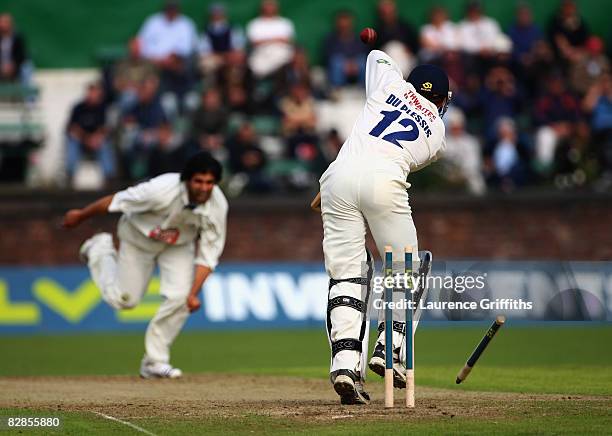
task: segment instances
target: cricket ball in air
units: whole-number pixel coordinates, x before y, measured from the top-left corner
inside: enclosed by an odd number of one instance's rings
[[[366,27],[368,28],[365,28],[361,31],[360,36],[361,41],[365,44],[372,44],[376,41],[377,35],[376,31],[372,28],[370,27]]]

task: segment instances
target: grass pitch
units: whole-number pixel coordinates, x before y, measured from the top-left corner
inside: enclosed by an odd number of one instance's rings
[[[454,385],[455,376],[486,329],[486,324],[476,326],[451,328],[420,328],[415,340],[416,354],[417,408],[411,412],[399,407],[404,391],[396,390],[397,409],[385,410],[382,404],[382,383],[373,373],[368,375],[368,387],[375,401],[368,407],[340,406],[327,380],[329,353],[324,330],[183,333],[173,348],[173,363],[189,375],[182,381],[141,381],[136,377],[143,346],[141,334],[0,337],[0,416],[61,416],[64,420],[61,434],[104,433],[135,434],[140,432],[123,423],[110,420],[95,412],[121,419],[154,434],[239,433],[371,434],[377,432],[438,434],[443,433],[478,434],[602,434],[612,432],[612,325],[563,325],[536,327],[504,326],[463,385]]]

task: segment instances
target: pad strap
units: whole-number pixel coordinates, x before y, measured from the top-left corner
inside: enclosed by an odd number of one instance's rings
[[[362,341],[356,339],[348,338],[344,338],[346,339],[341,339],[332,343],[332,357],[334,357],[338,352],[346,350],[352,350],[362,352]]]
[[[342,282],[346,282],[366,286],[365,302],[353,297],[345,296],[336,297],[328,300],[327,313],[327,327],[328,333],[331,338],[331,310],[340,306],[345,306],[353,308],[363,314],[360,333],[359,340],[351,339],[344,339],[341,341],[358,341],[360,352],[362,347],[361,342],[364,339],[366,330],[368,327],[367,316],[370,294],[370,285],[373,274],[373,268],[372,255],[366,247],[366,260],[368,268],[366,277],[361,277],[342,279],[336,279],[330,278],[329,282],[328,295],[331,291],[332,287]],[[332,343],[332,354],[334,355],[338,352],[334,350],[335,343]]]
[[[353,297],[347,296],[339,296],[328,300],[327,311],[327,324],[328,332],[331,332],[331,311],[335,308],[342,306],[349,307],[356,310],[361,313],[365,314],[367,307],[365,303],[360,300]]]
[[[407,324],[403,323],[405,322],[393,321],[393,331],[403,334],[405,334],[405,325]],[[384,331],[384,322],[380,322],[378,326],[378,333],[379,335],[383,333]]]
[[[340,279],[336,279],[330,278],[329,282],[329,286],[328,290],[331,290],[332,287],[342,282],[347,282],[360,285],[369,285],[369,278],[356,277],[354,278]]]
[[[360,312],[365,312],[366,307],[364,303],[360,300],[353,297],[347,296],[338,296],[328,301],[328,305],[327,310],[329,312],[335,308],[341,306],[345,306],[350,307]]]

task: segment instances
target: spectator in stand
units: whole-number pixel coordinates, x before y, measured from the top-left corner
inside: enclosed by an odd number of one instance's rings
[[[376,28],[378,33],[377,46],[394,59],[405,76],[411,71],[415,61],[415,57],[419,49],[419,45],[418,34],[412,25],[399,17],[396,4],[394,0],[380,0],[377,7],[378,21]]]
[[[248,60],[249,66],[257,78],[267,77],[276,72],[290,61],[294,53],[293,42],[295,34],[293,23],[288,19],[280,16],[277,0],[261,0],[260,15],[247,24],[247,37],[251,47],[251,53]]]
[[[476,72],[472,71],[466,74],[463,86],[459,86],[454,93],[452,103],[463,111],[468,120],[477,119],[481,117],[482,96],[482,81],[479,75]]]
[[[152,146],[148,164],[148,177],[153,177],[170,172],[181,172],[187,159],[185,147],[182,144],[179,136],[173,131],[172,127],[169,123],[165,123],[159,126],[156,143]]]
[[[484,15],[482,9],[481,4],[477,1],[472,1],[467,5],[466,16],[459,24],[458,29],[460,48],[466,53],[472,57],[471,61],[475,62],[474,66],[481,74],[485,72],[489,65],[494,62],[498,54],[510,53],[512,49],[512,42],[502,31],[497,21],[490,17]]]
[[[322,153],[319,148],[319,141],[315,130],[317,121],[314,100],[309,89],[305,86],[301,84],[296,84],[291,87],[289,94],[281,100],[279,105],[282,115],[282,130],[288,146],[288,157],[295,159],[305,164],[312,173],[319,173],[325,164],[325,160]]]
[[[312,81],[310,71],[310,67],[306,51],[302,48],[296,48],[291,62],[281,69],[277,78],[276,89],[276,95],[287,95],[292,85],[297,84],[302,84],[309,88],[312,88]]]
[[[167,122],[167,118],[159,100],[159,83],[157,79],[153,77],[149,77],[142,82],[138,90],[138,96],[137,101],[134,106],[127,111],[124,118],[124,122],[128,124],[134,124],[140,129],[143,136],[142,142],[148,142],[143,137],[150,136],[155,136],[149,131],[154,131],[162,125]]]
[[[147,176],[147,164],[151,150],[158,142],[159,128],[168,121],[159,99],[159,83],[156,78],[150,77],[143,81],[139,88],[137,101],[135,105],[125,113],[123,120],[124,129],[123,160],[126,174],[130,180],[137,180]]]
[[[227,54],[225,64],[217,73],[217,78],[216,82],[223,96],[224,102],[230,112],[237,112],[249,114],[253,111],[253,105],[252,98],[254,87],[254,78],[247,64],[245,52],[241,51],[232,51]]]
[[[107,180],[115,176],[116,170],[114,151],[108,140],[108,134],[106,126],[106,106],[104,102],[104,96],[103,89],[100,83],[91,83],[87,88],[85,98],[73,107],[67,127],[67,140],[66,144],[67,172],[71,181],[74,177],[82,160],[84,159],[97,161],[104,177]]]
[[[19,34],[14,31],[13,18],[9,13],[4,13],[0,15],[0,81],[11,81],[9,82],[21,81],[25,84],[28,84],[30,80],[26,66],[28,58],[24,38]]]
[[[117,63],[114,69],[113,78],[113,82],[115,91],[118,96],[118,102],[121,110],[127,110],[136,102],[137,98],[138,89],[145,79],[150,78],[157,78],[158,74],[157,70],[153,63],[143,58],[141,53],[140,40],[137,38],[132,38],[128,44],[128,56]]]
[[[448,127],[446,139],[446,148],[443,155],[443,161],[450,167],[450,171],[445,171],[446,178],[457,179],[465,183],[469,192],[475,195],[481,195],[485,193],[486,187],[482,172],[482,168],[481,147],[476,137],[468,133],[465,129],[465,117],[459,108],[450,108],[445,117],[445,122]]]
[[[597,153],[601,168],[608,176],[612,176],[612,75],[608,73],[599,78],[591,87],[584,99],[582,104],[585,112],[590,114],[592,134],[592,141]]]
[[[533,22],[533,16],[530,7],[524,3],[520,3],[516,10],[516,17],[515,21],[510,28],[508,33],[512,42],[512,54],[513,60],[521,69],[525,64],[529,62],[529,58],[532,54],[535,44],[539,41],[543,39],[543,34],[538,25]]]
[[[259,145],[256,133],[254,127],[248,122],[244,122],[240,127],[236,134],[228,141],[227,146],[229,153],[229,164],[230,170],[234,175],[229,185],[234,185],[233,189],[240,191],[244,189],[249,192],[266,192],[270,190],[272,185],[265,173],[265,169],[267,161],[267,157]]]
[[[326,62],[329,81],[333,88],[338,88],[352,83],[363,84],[365,80],[365,69],[366,47],[360,40],[354,29],[354,16],[349,10],[343,10],[336,13],[335,18],[335,30],[325,38],[324,43],[325,62]]]
[[[326,161],[330,163],[335,160],[340,151],[344,141],[340,136],[339,132],[335,129],[331,129],[327,134],[324,141],[322,149],[323,154]]]
[[[588,27],[578,12],[575,2],[571,0],[562,0],[558,11],[552,19],[549,29],[549,36],[557,55],[568,63],[575,61],[580,54],[582,48],[590,35]]]
[[[213,87],[206,90],[202,93],[201,104],[192,115],[191,122],[190,141],[193,154],[197,151],[207,151],[223,164],[227,161],[227,152],[224,146],[224,138],[226,133],[228,114],[226,109],[223,105],[221,95],[218,89]]]
[[[569,73],[572,89],[583,97],[595,82],[601,77],[610,71],[610,63],[604,53],[603,40],[596,36],[590,36],[587,40],[584,46],[584,50],[579,51],[574,61],[570,66]]]
[[[553,51],[547,41],[543,38],[543,34],[538,25],[533,22],[533,16],[530,7],[524,3],[520,3],[516,10],[516,18],[508,32],[513,44],[512,58],[514,70],[519,80],[524,87],[527,97],[532,98],[536,96],[540,91],[544,85],[543,80],[551,74],[556,65]]]
[[[282,128],[283,134],[287,141],[289,147],[288,151],[290,157],[299,157],[306,156],[310,151],[296,149],[306,143],[313,148],[316,148],[317,139],[315,135],[316,119],[316,115],[314,101],[308,88],[301,84],[295,84],[290,88],[290,93],[281,100],[279,104],[282,116]]]
[[[560,142],[555,152],[553,171],[554,177],[554,182],[557,188],[565,189],[584,185],[587,180],[587,171],[591,174],[593,167],[592,151],[588,149],[592,147],[591,141],[589,124],[581,119],[575,126],[573,134],[567,140]]]
[[[524,160],[521,155],[521,148],[514,121],[508,117],[503,117],[498,120],[497,126],[497,139],[492,152],[492,161],[494,173],[490,175],[489,182],[506,192],[512,191],[517,187],[524,185],[528,180],[528,161]]]
[[[537,97],[541,90],[545,88],[547,79],[553,74],[558,67],[554,54],[553,49],[547,41],[542,39],[535,43],[531,52],[523,56],[522,61],[522,66],[521,77],[523,78],[522,82],[530,99]]]
[[[482,110],[484,114],[485,132],[486,137],[489,141],[497,135],[497,120],[502,117],[513,118],[520,112],[522,101],[522,96],[512,72],[508,68],[501,66],[491,68],[486,76],[481,98]]]
[[[533,118],[537,127],[535,142],[536,163],[540,172],[548,175],[551,171],[556,149],[561,142],[569,139],[574,132],[576,123],[579,119],[579,105],[577,99],[567,90],[564,78],[561,74],[557,73],[547,79],[547,90],[535,101]]]
[[[181,101],[193,84],[191,57],[195,52],[197,40],[197,33],[193,21],[180,13],[180,2],[176,0],[167,0],[162,11],[151,16],[145,21],[138,35],[141,43],[142,56],[151,61],[159,68],[161,75],[161,82],[163,91],[173,93]]]
[[[225,64],[226,55],[231,52],[237,50],[241,51],[244,50],[246,41],[243,31],[237,26],[232,26],[227,20],[225,5],[218,3],[213,3],[209,8],[209,18],[199,42],[200,68],[204,74],[213,73]]]
[[[448,19],[447,11],[443,7],[437,6],[431,10],[429,23],[422,27],[420,33],[420,38],[421,50],[420,55],[422,59],[428,62],[434,62],[442,58],[448,52],[456,51],[459,45],[456,25]]]
[[[440,66],[445,70],[454,89],[459,89],[465,86],[466,78],[466,71],[464,67],[465,62],[461,52],[459,52],[460,45],[458,39],[458,29],[456,25],[448,19],[447,11],[443,7],[437,6],[430,11],[430,22],[421,28],[420,36],[421,50],[419,54],[422,62],[434,63]]]

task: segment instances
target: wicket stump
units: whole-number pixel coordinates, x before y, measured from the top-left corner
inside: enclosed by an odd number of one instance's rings
[[[459,384],[465,380],[480,357],[501,326],[505,323],[505,316],[499,315],[487,331],[485,335],[481,340],[470,356],[465,365],[458,374],[456,378],[456,384]]]
[[[406,246],[404,254],[404,272],[409,281],[406,282],[405,291],[406,315],[405,331],[406,377],[406,407],[411,408],[415,407],[414,354],[413,308],[412,310],[413,295],[412,290],[413,286],[412,273],[413,251],[412,247]],[[385,286],[385,375],[384,379],[385,387],[385,407],[390,408],[394,407],[393,376],[393,313],[390,305],[393,301],[393,287]],[[385,246],[385,252],[384,275],[388,277],[393,275],[393,255],[391,246]]]

